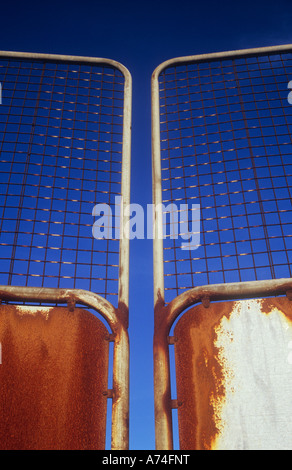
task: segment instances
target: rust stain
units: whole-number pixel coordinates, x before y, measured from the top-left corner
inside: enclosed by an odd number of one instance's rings
[[[118,304],[117,315],[122,325],[124,325],[125,329],[128,329],[129,323],[129,309],[127,305],[123,302],[119,301]]]
[[[217,337],[216,329],[223,316],[230,316],[235,302],[229,302],[227,307],[224,303],[210,304],[208,309],[201,305],[192,308],[180,319],[175,328],[174,334],[176,338],[175,346],[178,401],[182,403],[178,410],[179,416],[180,449],[210,450],[219,431],[214,414],[213,401],[219,402],[224,399],[225,392],[224,383],[225,376],[218,358],[219,350],[215,345]]]
[[[287,298],[288,297],[276,297],[278,298],[274,298],[260,299],[259,301],[261,305],[261,309],[262,313],[264,313],[268,315],[272,313],[273,310],[277,309],[288,321],[292,323],[292,301]]]
[[[0,367],[0,448],[5,450],[54,449],[64,450],[79,449],[103,449],[105,445],[105,436],[107,397],[103,393],[107,390],[108,354],[107,328],[96,317],[82,309],[75,308],[74,313],[65,308],[45,308],[35,307],[28,311],[28,307],[0,306],[0,340],[2,347],[2,363]]]
[[[221,350],[216,345],[223,316],[229,321],[239,302],[211,303],[208,309],[201,305],[194,307],[185,313],[178,322],[174,330],[175,342],[176,373],[177,385],[177,400],[182,403],[178,408],[180,445],[181,450],[210,450],[216,447],[216,441],[221,432],[224,425],[220,420],[221,409],[225,402],[226,385],[230,377],[228,377],[229,372],[224,363],[224,357]],[[283,314],[292,323],[292,301],[283,297],[256,300],[260,305],[261,312],[268,315],[275,309]],[[233,341],[232,336],[228,340]]]

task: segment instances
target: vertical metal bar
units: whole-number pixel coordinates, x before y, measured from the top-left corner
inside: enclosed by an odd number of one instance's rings
[[[129,217],[127,214],[126,208],[130,203],[130,192],[131,170],[130,160],[131,150],[131,136],[132,102],[132,79],[128,70],[124,69],[123,71],[125,79],[124,88],[123,122],[123,137],[122,160],[122,173],[121,188],[122,202],[120,222],[120,257],[119,288],[119,302],[120,308],[128,307],[129,303],[129,281],[128,277],[129,269],[129,227],[128,223]]]
[[[170,366],[169,347],[167,339],[168,337],[169,331],[165,322],[167,319],[167,315],[166,311],[160,310],[156,310],[154,326],[153,356],[154,366],[154,399],[155,421],[155,441],[157,450],[173,450],[172,410],[171,401],[171,387]],[[158,318],[158,312],[160,313]],[[165,318],[162,318],[163,314]]]
[[[112,415],[112,429],[111,446],[112,450],[125,450],[129,449],[129,339],[127,330],[120,322],[115,334],[113,372],[113,392]]]
[[[119,449],[125,450],[129,448],[129,340],[127,328],[128,328],[129,316],[128,310],[129,306],[129,239],[128,216],[125,208],[130,204],[130,182],[131,128],[132,102],[132,81],[130,73],[125,68],[124,73],[125,80],[124,87],[123,128],[122,171],[121,191],[122,197],[122,204],[120,220],[120,233],[119,284],[119,292],[118,315],[120,324],[115,341],[114,352],[113,382],[114,392],[112,416],[113,429],[112,430],[112,450]]]
[[[158,78],[159,74],[156,70],[152,76],[152,85],[151,100],[152,106],[151,110],[152,122],[152,157],[153,198],[154,210],[153,239],[154,280],[154,305],[164,305],[164,279],[163,256],[163,240],[162,236],[163,232],[162,196],[161,176],[160,147],[160,116],[159,111],[160,107],[159,100],[159,87]]]
[[[162,197],[161,174],[160,149],[160,122],[159,87],[158,78],[159,74],[157,71],[152,74],[152,93],[151,97],[152,103],[152,167],[153,189],[154,218],[153,235],[153,255],[154,277],[154,303],[155,307],[154,324],[154,341],[153,345],[154,363],[154,391],[155,413],[155,435],[156,449],[167,449],[171,450],[173,446],[172,427],[172,418],[170,400],[171,400],[170,387],[170,370],[168,350],[167,337],[161,323],[163,319],[161,315],[161,311],[164,305],[164,278],[163,255],[163,240],[162,236],[163,230]]]

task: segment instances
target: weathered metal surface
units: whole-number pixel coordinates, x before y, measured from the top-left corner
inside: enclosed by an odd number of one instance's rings
[[[107,403],[109,342],[107,329],[99,319],[83,309],[75,308],[73,312],[63,307],[36,307],[2,305],[0,309],[0,340],[2,352],[2,360],[0,366],[0,449],[61,449],[103,449],[105,445],[106,417]]]
[[[5,301],[22,302],[51,302],[71,305],[80,304],[93,309],[101,315],[105,319],[112,331],[112,339],[114,342],[113,386],[112,413],[112,433],[111,446],[112,450],[127,450],[129,446],[129,340],[127,328],[128,320],[128,310],[126,306],[120,304],[118,309],[115,309],[111,303],[99,295],[92,292],[79,289],[42,288],[26,287],[0,286],[0,298]]]
[[[287,298],[272,298],[263,300],[250,300],[216,303],[211,303],[208,309],[201,304],[184,313],[174,329],[180,447],[182,449],[216,450],[251,449],[292,449],[292,361],[291,355],[292,333],[292,302]]]
[[[284,279],[260,281],[237,283],[229,283],[222,285],[215,285],[199,286],[192,289],[181,294],[166,306],[163,305],[161,301],[157,301],[155,309],[154,345],[154,391],[155,413],[156,447],[159,450],[171,450],[173,446],[172,417],[171,400],[171,385],[168,337],[172,326],[177,318],[188,308],[202,302],[208,305],[207,298],[209,302],[238,299],[245,299],[262,298],[287,295],[288,298],[292,289],[292,280],[290,279]]]

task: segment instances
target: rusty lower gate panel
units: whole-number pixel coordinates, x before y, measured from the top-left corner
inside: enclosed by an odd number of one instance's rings
[[[174,330],[180,448],[185,449],[210,450],[281,450],[292,449],[292,302],[283,297],[261,300],[251,300],[211,303],[209,308],[199,305],[192,308],[181,317]]]
[[[35,307],[4,305],[0,307],[0,338],[1,352],[0,375],[0,448],[5,450],[52,449],[62,450],[73,449],[104,449],[105,443],[107,402],[109,345],[107,329],[99,319],[85,310],[76,307],[72,313],[68,308],[58,307]]]

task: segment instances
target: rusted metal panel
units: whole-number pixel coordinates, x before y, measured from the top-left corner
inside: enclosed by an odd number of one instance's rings
[[[104,449],[105,445],[108,375],[109,341],[107,329],[99,319],[83,309],[75,308],[73,312],[63,307],[37,307],[2,305],[0,309],[0,339],[2,354],[0,369],[0,448],[5,450],[54,449]]]
[[[213,303],[207,308],[201,305],[192,308],[181,317],[174,330],[180,448],[185,449],[212,450],[233,450],[244,449],[273,450],[292,449],[292,359],[291,355],[292,335],[292,302],[287,298],[277,298]]]

